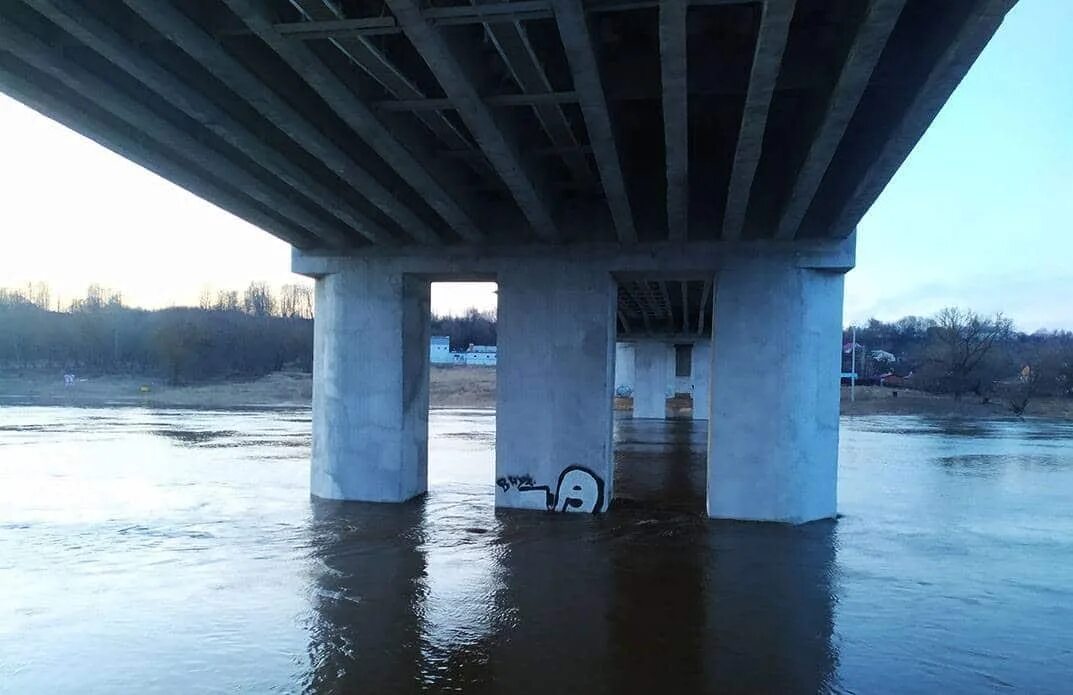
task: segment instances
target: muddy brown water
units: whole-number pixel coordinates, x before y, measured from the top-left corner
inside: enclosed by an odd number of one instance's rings
[[[561,515],[493,510],[494,415],[486,411],[433,411],[430,422],[430,493],[406,505],[312,504],[308,494],[309,410],[250,412],[10,407],[0,409],[0,692],[451,692],[486,693],[1067,691],[1073,675],[1073,426],[1045,421],[980,422],[899,417],[843,418],[839,496],[842,519],[798,527],[708,521],[703,515],[704,424],[617,421],[616,507],[605,515]]]

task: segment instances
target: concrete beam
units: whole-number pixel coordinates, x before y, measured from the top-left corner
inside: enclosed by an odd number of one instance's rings
[[[490,95],[482,97],[485,105],[495,107],[538,107],[550,104],[569,104],[578,102],[578,94],[573,91],[550,91],[542,93]],[[446,98],[418,98],[376,102],[373,108],[384,111],[406,111],[418,113],[429,111],[448,111],[454,109],[452,101]],[[572,144],[564,144],[545,149],[548,154],[564,155],[576,152],[582,154],[590,150],[576,142]]]
[[[756,171],[761,157],[768,114],[783,56],[795,7],[795,0],[767,0],[763,5],[761,20],[741,123],[733,161],[723,220],[722,239],[730,241],[740,239],[745,220]]]
[[[272,50],[299,75],[350,128],[356,133],[462,238],[471,242],[482,241],[484,236],[468,213],[458,202],[461,194],[457,191],[449,191],[445,184],[437,180],[352,91],[303,43],[286,38],[274,30],[272,16],[259,0],[224,0],[228,7]],[[440,243],[440,237],[434,233],[427,243]]]
[[[38,81],[33,81],[0,66],[0,90],[45,116],[89,138],[93,141],[216,206],[252,223],[292,245],[297,252],[315,245],[319,240],[309,232],[280,217],[272,210],[265,210],[241,193],[232,192],[227,186],[228,182],[218,182],[192,173],[188,166],[179,163],[155,148],[147,148],[145,140],[134,135],[130,128],[107,123],[86,111],[73,105],[70,99],[61,98],[44,89]]]
[[[439,235],[369,172],[355,161],[308,120],[229,54],[216,39],[208,34],[168,2],[140,2],[136,0],[123,0],[126,5],[168,39],[228,86],[233,92],[366,199],[420,243],[433,243]]]
[[[482,101],[471,79],[465,72],[454,50],[443,36],[425,20],[415,0],[387,0],[387,4],[415,48],[424,60],[452,102],[488,160],[508,189],[537,236],[547,241],[557,241],[560,234],[548,204],[553,198],[537,183],[537,179],[523,161],[519,145],[509,138],[505,127]]]
[[[424,100],[426,95],[365,36],[337,36],[333,40],[334,44],[398,100]],[[302,27],[307,24],[343,23],[363,20],[347,20],[338,4],[329,0],[297,0],[296,5],[311,21],[285,25],[276,24],[275,29],[281,34],[298,38],[305,38],[302,33],[287,33],[282,27]],[[473,146],[469,136],[460,129],[443,113],[420,113],[416,117],[450,149],[467,149]],[[378,17],[367,21],[395,27],[394,17]]]
[[[145,56],[133,45],[86,10],[83,3],[73,0],[26,0],[31,7],[116,66],[143,84],[171,105],[186,114],[223,140],[248,156],[261,167],[339,219],[358,234],[373,242],[390,243],[392,239],[388,233],[336,193],[313,179],[291,161],[269,145],[205,96]]]
[[[333,272],[359,261],[370,259],[396,264],[409,272],[451,274],[497,273],[505,264],[528,259],[554,259],[561,262],[584,261],[595,269],[605,269],[623,278],[633,275],[640,279],[710,279],[714,271],[722,268],[739,266],[759,257],[778,259],[798,267],[847,271],[854,266],[855,236],[842,240],[804,239],[789,243],[769,239],[731,243],[712,241],[694,241],[687,245],[667,243],[648,243],[624,246],[617,243],[579,244],[562,247],[541,245],[451,246],[432,250],[421,247],[386,249],[371,246],[343,254],[322,250],[296,251],[291,258],[294,272],[315,276]]]
[[[633,216],[598,66],[581,0],[554,0],[555,15],[560,35],[571,71],[575,90],[579,93],[581,108],[606,197],[619,241],[623,243],[635,243],[637,239]]]
[[[345,232],[328,222],[315,211],[290,200],[278,190],[265,183],[251,171],[235,163],[163,118],[147,107],[65,58],[55,49],[0,18],[0,41],[6,51],[56,80],[83,98],[131,126],[161,145],[200,167],[217,179],[237,183],[246,194],[269,209],[275,209],[281,215],[325,242],[339,248],[350,244]]]
[[[512,23],[554,18],[551,0],[513,0],[492,7],[465,5],[427,8],[422,11],[422,17],[432,26],[456,26],[478,24]],[[358,18],[281,23],[276,25],[278,32],[306,40],[333,39],[360,36],[372,36],[398,34],[404,31],[393,17],[364,17]],[[617,0],[594,2],[588,1],[584,8],[588,14],[602,14],[660,7],[660,0]],[[691,6],[731,5],[749,3],[757,0],[688,0]],[[246,33],[240,29],[228,26],[220,29],[220,35],[228,35]]]
[[[665,318],[668,326],[670,330],[674,330],[675,319],[672,305],[666,281],[657,281],[657,286],[667,310]]]
[[[712,287],[712,281],[708,278],[703,284],[700,303],[698,308],[697,335],[703,334],[705,327],[705,320],[708,313],[707,309],[708,301]]]
[[[650,318],[650,306],[640,298],[634,290],[632,283],[628,282],[620,282],[619,286],[630,300],[636,306],[641,317],[645,332],[649,333],[652,329]]]
[[[868,8],[845,59],[836,84],[829,99],[822,122],[813,137],[805,159],[796,175],[791,193],[777,224],[776,239],[791,239],[795,236],[830,164],[884,49],[907,0],[871,0]]]
[[[682,333],[689,333],[689,317],[688,294],[688,282],[683,280],[679,283],[680,285],[682,308]]]
[[[688,236],[688,207],[689,199],[688,176],[688,139],[687,37],[686,20],[688,6],[685,0],[668,0],[659,6],[659,28],[661,63],[662,109],[664,126],[668,238],[673,241],[685,241]]]
[[[947,46],[941,57],[933,66],[921,88],[903,114],[892,134],[885,140],[879,155],[861,178],[852,196],[847,199],[831,228],[832,236],[843,237],[853,234],[859,221],[888,183],[932,122],[989,41],[1017,0],[980,0],[976,8]]]
[[[486,24],[486,31],[520,89],[525,95],[553,93],[554,89],[520,22]],[[534,104],[535,114],[553,146],[562,148],[563,159],[575,184],[590,185],[593,179],[587,158],[577,149],[580,144],[566,115],[557,102],[544,103],[538,102]],[[479,7],[488,8],[507,5],[505,0],[474,0]]]

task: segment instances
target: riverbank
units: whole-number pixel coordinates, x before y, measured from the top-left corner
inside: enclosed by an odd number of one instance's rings
[[[214,408],[278,408],[309,407],[312,395],[312,376],[301,372],[278,372],[250,381],[233,381],[192,386],[168,386],[160,380],[125,376],[106,376],[78,379],[73,385],[65,386],[62,377],[52,373],[24,373],[0,375],[0,405],[55,405],[78,406],[139,405],[155,407]],[[910,390],[865,386],[856,388],[855,397],[851,400],[849,387],[842,387],[841,414],[846,415],[922,415],[985,418],[1015,417],[1007,403],[1000,400],[984,403],[972,395],[960,399]],[[430,405],[434,408],[495,408],[496,373],[494,368],[470,366],[433,366],[430,371]],[[1073,421],[1073,399],[1040,398],[1029,403],[1024,415]],[[668,401],[670,411],[681,416],[689,416],[689,402],[687,398]],[[616,409],[629,410],[631,400],[616,398]]]
[[[852,400],[849,387],[843,387],[841,394],[841,414],[847,415],[922,415],[985,418],[1017,417],[1012,411],[1008,402],[1002,399],[994,399],[986,403],[976,396],[969,394],[958,400],[948,395],[931,394],[918,391],[871,386],[857,386]],[[1042,397],[1031,400],[1024,411],[1025,416],[1055,419],[1073,420],[1073,399]]]
[[[18,374],[0,374],[0,405],[55,405],[76,406],[141,405],[153,407],[230,408],[276,408],[309,407],[312,396],[312,377],[308,372],[277,372],[255,380],[226,382],[189,386],[169,386],[159,379],[124,376],[79,377],[73,385],[65,385],[61,374],[23,372]],[[490,408],[495,406],[495,370],[487,367],[465,366],[434,367],[430,371],[430,407],[467,407]]]

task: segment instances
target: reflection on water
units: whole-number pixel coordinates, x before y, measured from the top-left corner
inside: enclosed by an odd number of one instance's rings
[[[609,514],[588,516],[493,510],[494,417],[481,411],[436,411],[430,419],[430,495],[403,505],[311,503],[307,496],[309,412],[261,413],[0,408],[0,649],[0,692],[158,692],[195,691],[420,692],[920,692],[1010,689],[1061,692],[1072,672],[1073,576],[1073,427],[1029,421],[960,424],[911,418],[858,418],[843,422],[839,520],[796,527],[709,521],[703,515],[705,431],[697,422],[616,422],[616,484],[619,501]]]
[[[454,547],[430,543],[426,501],[396,506],[316,502],[313,527],[314,625],[310,632],[311,672],[304,685],[319,692],[387,691],[406,683],[441,691],[544,693],[548,692],[719,691],[816,691],[829,685],[834,672],[832,572],[835,528],[831,522],[796,528],[750,524],[708,523],[695,517],[620,514],[567,521],[529,514],[502,513],[495,529],[486,534],[456,534]]]

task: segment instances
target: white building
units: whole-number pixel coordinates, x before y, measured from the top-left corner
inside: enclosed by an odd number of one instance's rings
[[[433,364],[451,364],[453,361],[450,349],[450,341],[448,336],[431,336],[430,341],[430,362]]]
[[[435,364],[448,364],[486,366],[495,366],[497,362],[497,346],[479,345],[471,344],[467,350],[462,352],[451,352],[450,347],[450,340],[448,336],[430,336],[430,363]]]
[[[465,353],[462,353],[464,357],[464,364],[468,365],[485,366],[495,366],[497,362],[497,346],[475,345],[471,344]]]

